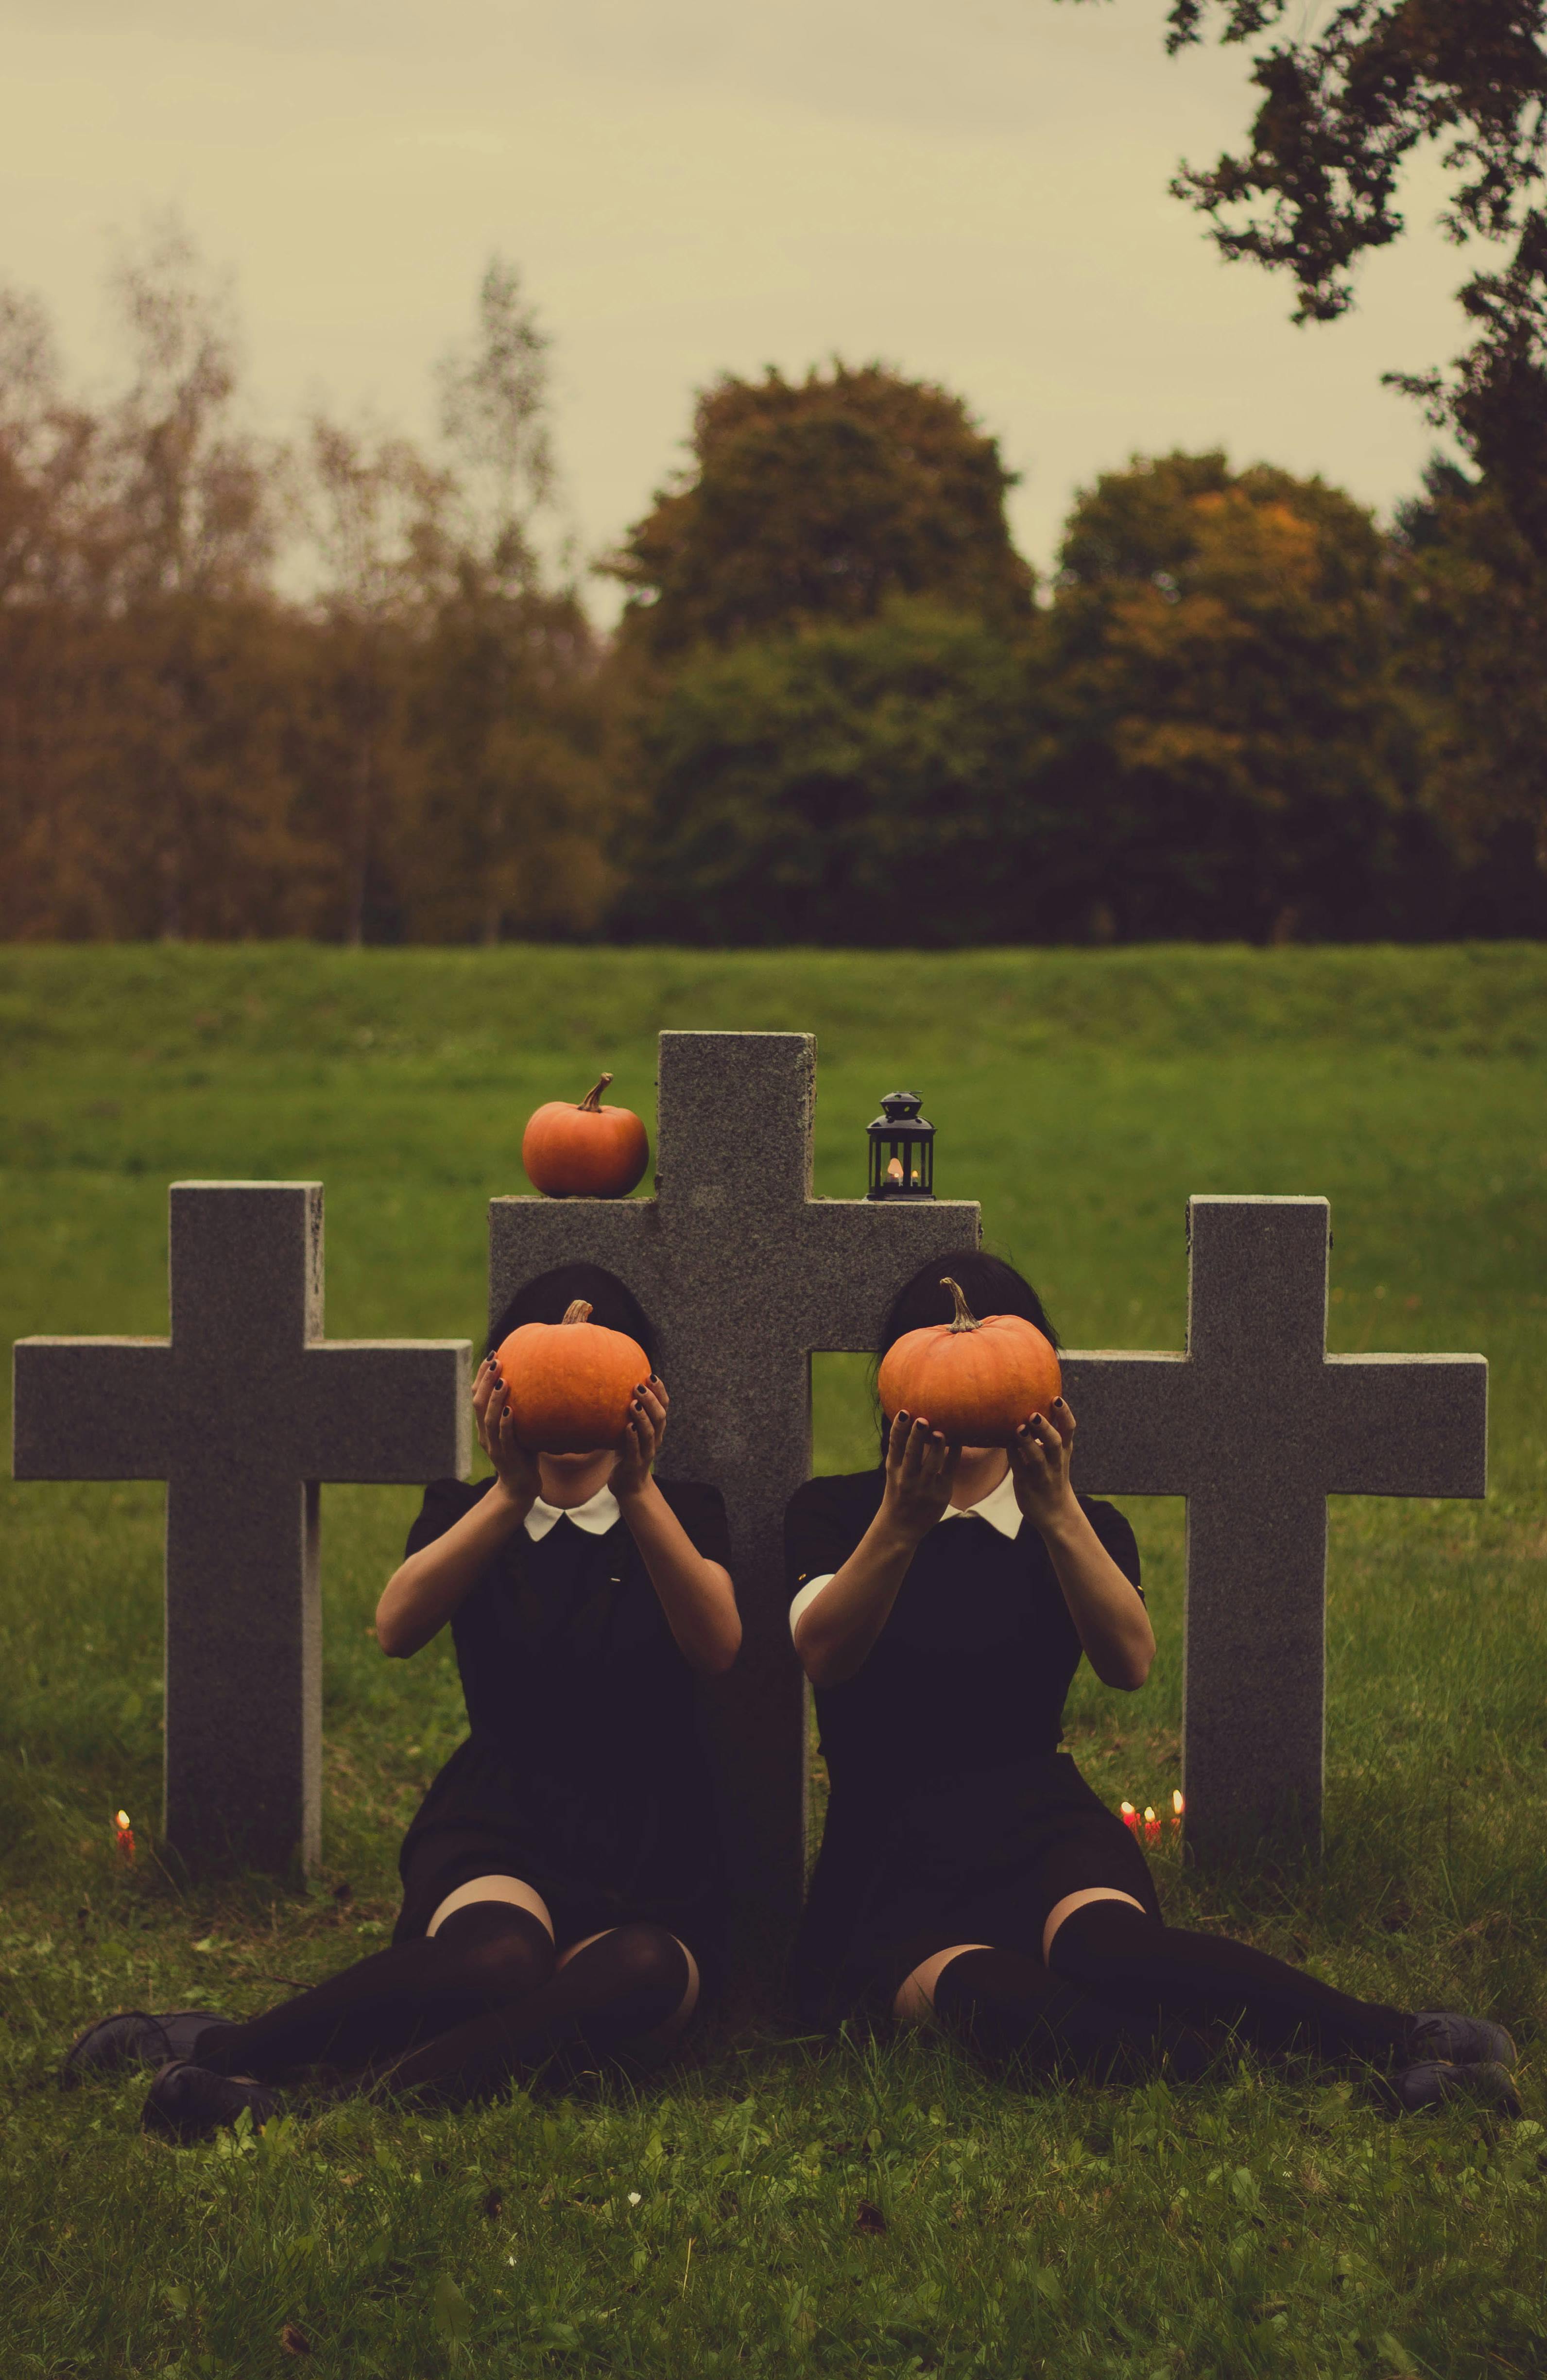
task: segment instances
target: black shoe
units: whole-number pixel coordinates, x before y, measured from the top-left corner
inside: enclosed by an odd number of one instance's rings
[[[1507,2117],[1519,2116],[1520,2105],[1509,2069],[1501,2061],[1491,2059],[1452,2062],[1437,2060],[1411,2065],[1390,2078],[1386,2086],[1397,2109],[1414,2112],[1464,2100]]]
[[[165,2063],[155,2076],[141,2114],[141,2128],[185,2141],[206,2136],[235,2121],[245,2107],[257,2130],[281,2112],[279,2096],[251,2077],[226,2077],[185,2059]]]
[[[100,2020],[79,2036],[65,2058],[59,2080],[66,2084],[137,2064],[152,2068],[192,2057],[199,2035],[208,2028],[236,2022],[207,2010],[179,2010],[158,2015],[135,2010]]]
[[[1415,2064],[1432,2061],[1454,2064],[1495,2063],[1511,2069],[1518,2062],[1516,2046],[1505,2028],[1490,2021],[1445,2011],[1420,2011],[1408,2020],[1408,2057]]]

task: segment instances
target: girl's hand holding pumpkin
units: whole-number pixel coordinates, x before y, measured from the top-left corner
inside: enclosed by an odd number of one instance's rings
[[[486,1357],[475,1379],[472,1394],[476,1428],[480,1445],[496,1468],[499,1488],[513,1501],[521,1505],[524,1516],[542,1491],[538,1457],[516,1439],[507,1402],[507,1390],[494,1357]]]
[[[941,1519],[950,1500],[961,1448],[949,1444],[925,1418],[900,1412],[893,1417],[888,1439],[882,1515],[900,1535],[918,1541]]]
[[[1020,1510],[1043,1535],[1078,1511],[1069,1475],[1076,1420],[1062,1396],[1058,1397],[1045,1414],[1034,1412],[1021,1426],[1009,1447],[1010,1472]]]
[[[621,1503],[648,1488],[665,1432],[670,1401],[664,1385],[655,1375],[647,1382],[641,1383],[630,1406],[614,1468],[608,1484]]]

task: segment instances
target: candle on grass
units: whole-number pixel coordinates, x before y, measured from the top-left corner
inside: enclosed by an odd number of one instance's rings
[[[1138,1825],[1138,1814],[1133,1804],[1125,1799],[1120,1803],[1120,1813],[1124,1825],[1131,1831],[1136,1831]]]
[[[129,1815],[125,1810],[119,1809],[115,1815],[115,1846],[120,1859],[127,1864],[133,1865],[136,1856],[135,1840]]]
[[[1146,1805],[1144,1813],[1144,1840],[1152,1843],[1159,1840],[1161,1833],[1161,1823],[1154,1806]]]
[[[1184,1796],[1179,1790],[1174,1790],[1171,1797],[1172,1806],[1171,1828],[1173,1835],[1180,1831],[1185,1807]]]

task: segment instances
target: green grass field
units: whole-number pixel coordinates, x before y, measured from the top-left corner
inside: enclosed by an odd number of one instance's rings
[[[1070,1344],[1179,1345],[1189,1191],[1325,1192],[1335,1201],[1334,1347],[1482,1350],[1493,1362],[1493,1488],[1485,1506],[1340,1501],[1332,1510],[1328,1842],[1319,1867],[1199,1879],[1160,1858],[1169,1913],[1237,1930],[1355,1990],[1500,2014],[1522,2042],[1526,2120],[1509,2129],[1461,2113],[1390,2124],[1336,2078],[1247,2069],[1190,2088],[1027,2090],[988,2079],[947,2045],[710,2039],[668,2083],[424,2119],[347,2106],[180,2153],[137,2131],[142,2081],[58,2095],[56,2059],[78,2025],[112,2006],[253,2009],[381,1944],[392,1921],[396,1837],[460,1725],[449,1649],[388,1666],[366,1631],[417,1498],[405,1490],[325,1490],[327,1803],[323,1868],[307,1886],[246,1878],[183,1892],[158,1866],[161,1490],[148,1486],[6,1485],[0,1548],[0,1996],[6,2118],[0,2203],[7,2370],[42,2376],[342,2374],[845,2373],[1020,2375],[1491,2374],[1547,2370],[1547,2099],[1538,2044],[1547,2007],[1547,1437],[1541,1387],[1547,1313],[1547,950],[1183,952],[864,956],[545,951],[366,953],[253,947],[0,952],[6,1332],[164,1330],[165,1184],[175,1177],[320,1176],[328,1185],[328,1323],[333,1334],[474,1334],[481,1323],[485,1198],[520,1187],[519,1135],[538,1099],[579,1095],[603,1063],[648,1118],[659,1026],[809,1027],[820,1036],[817,1188],[856,1193],[877,1094],[907,1081],[938,1125],[937,1188],[983,1199],[989,1240],[1031,1272]],[[1178,1773],[1181,1508],[1132,1500],[1162,1653],[1142,1696],[1076,1686],[1070,1742],[1099,1791],[1158,1801]],[[866,1460],[864,1365],[833,1357],[817,1366],[818,1465]],[[111,1811],[126,1803],[145,1850],[132,1875],[113,1857]]]

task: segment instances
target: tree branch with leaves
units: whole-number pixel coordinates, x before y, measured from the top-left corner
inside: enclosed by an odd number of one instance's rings
[[[1448,189],[1439,220],[1458,247],[1479,239],[1510,250],[1500,269],[1474,273],[1457,292],[1476,337],[1451,367],[1387,373],[1387,382],[1415,396],[1496,486],[1529,544],[1547,557],[1547,213],[1541,203],[1547,164],[1547,6],[1542,0],[1343,0],[1314,29],[1277,37],[1276,30],[1303,12],[1288,0],[1173,0],[1166,46],[1175,54],[1215,35],[1223,45],[1257,45],[1251,79],[1262,97],[1245,146],[1203,168],[1183,164],[1171,188],[1207,216],[1222,255],[1289,275],[1296,289],[1295,320],[1330,322],[1349,310],[1360,260],[1402,237],[1404,177],[1419,152],[1437,149]]]

